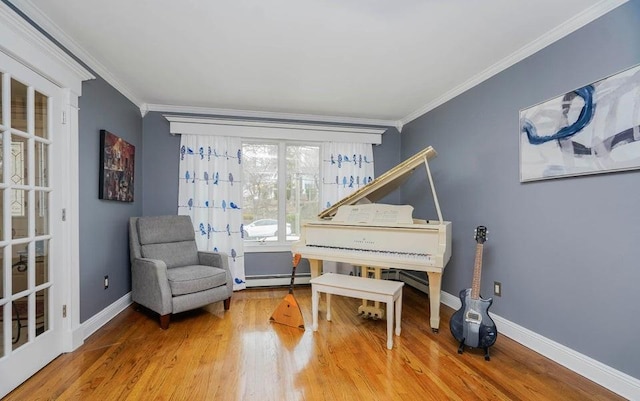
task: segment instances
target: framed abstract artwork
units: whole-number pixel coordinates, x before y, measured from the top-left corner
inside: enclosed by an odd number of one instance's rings
[[[112,200],[127,202],[134,202],[134,166],[135,147],[116,135],[104,130],[100,130],[100,170],[99,199]]]
[[[635,169],[640,168],[640,65],[520,111],[520,182]]]

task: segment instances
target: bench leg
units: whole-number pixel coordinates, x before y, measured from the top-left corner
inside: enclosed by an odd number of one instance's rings
[[[400,293],[400,294],[395,302],[395,315],[396,325],[395,334],[400,337],[401,331],[401,323],[402,301],[402,293]]]
[[[318,319],[319,299],[319,294],[317,290],[313,284],[312,286],[312,327],[313,331],[317,331],[318,329]]]
[[[330,293],[326,293],[326,317],[327,321],[331,321],[331,295]]]
[[[389,297],[387,300],[386,305],[387,312],[386,310],[387,316],[387,348],[392,350],[393,346],[393,324],[394,306],[393,297]]]

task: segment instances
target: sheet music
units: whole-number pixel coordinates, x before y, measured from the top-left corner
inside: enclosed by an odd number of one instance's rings
[[[377,204],[350,205],[344,205],[339,208],[333,220],[334,223],[355,224],[367,224],[385,226],[400,224],[413,224],[413,217],[412,219],[413,208],[411,205],[399,205]]]

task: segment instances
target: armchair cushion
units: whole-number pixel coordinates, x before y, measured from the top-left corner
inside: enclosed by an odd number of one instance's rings
[[[141,256],[144,258],[163,260],[169,269],[174,267],[198,264],[197,249],[195,241],[195,233],[189,216],[173,216],[169,218],[161,216],[155,217],[147,217],[137,220],[137,224]]]
[[[225,285],[227,280],[227,274],[225,270],[215,267],[200,265],[184,266],[167,269],[167,276],[173,297],[174,296],[194,293]]]
[[[161,260],[165,262],[168,269],[171,270],[171,269],[179,266],[194,265],[199,263],[197,247],[195,241],[185,241],[183,242],[171,242],[167,243],[142,245],[140,248],[141,254],[143,258]]]
[[[139,241],[141,245],[172,242],[191,241],[195,240],[195,233],[189,216],[172,216],[169,218],[165,216],[151,216],[137,219],[137,223],[139,236]]]

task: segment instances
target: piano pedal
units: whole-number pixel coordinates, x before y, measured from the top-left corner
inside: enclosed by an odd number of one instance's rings
[[[374,319],[374,320],[383,319],[385,315],[383,310],[379,308],[375,308],[374,306],[367,306],[361,305],[358,309],[358,313],[365,318]]]

